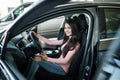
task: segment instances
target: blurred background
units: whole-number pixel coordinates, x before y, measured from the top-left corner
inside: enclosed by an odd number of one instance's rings
[[[37,0],[0,0],[0,18],[5,16],[6,14],[7,16],[7,12],[8,14],[11,10],[20,5],[23,3],[29,2],[33,2]]]

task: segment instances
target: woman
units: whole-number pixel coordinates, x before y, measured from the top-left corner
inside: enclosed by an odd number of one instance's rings
[[[45,54],[41,54],[41,58],[42,58],[39,62],[40,66],[51,72],[58,74],[65,75],[68,71],[70,65],[73,57],[76,52],[76,50],[77,52],[80,46],[80,43],[79,43],[77,35],[79,34],[77,34],[78,30],[76,24],[74,21],[75,20],[69,19],[68,19],[65,24],[64,31],[65,34],[62,40],[58,40],[54,41],[52,40],[48,40],[48,39],[44,37],[39,34],[37,34],[34,32],[33,32],[36,37],[40,40],[44,41],[46,44],[51,45],[61,45],[61,54],[59,58],[53,58],[49,57]]]

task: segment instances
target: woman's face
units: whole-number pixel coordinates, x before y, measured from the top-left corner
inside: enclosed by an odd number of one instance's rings
[[[69,37],[72,36],[72,30],[69,24],[67,23],[65,23],[65,26],[64,31],[67,37],[68,35]]]

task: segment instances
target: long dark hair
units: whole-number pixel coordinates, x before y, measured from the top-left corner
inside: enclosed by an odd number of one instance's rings
[[[64,40],[63,43],[64,44],[67,40],[68,42],[65,46],[63,49],[63,56],[65,57],[67,54],[69,50],[73,50],[75,47],[77,43],[78,41],[79,43],[78,39],[78,35],[77,37],[78,33],[78,30],[77,25],[73,19],[68,19],[67,21],[66,19],[66,24],[67,22],[70,26],[72,31],[72,36],[70,40],[68,41],[69,37],[68,36],[67,37],[65,33],[63,39]]]

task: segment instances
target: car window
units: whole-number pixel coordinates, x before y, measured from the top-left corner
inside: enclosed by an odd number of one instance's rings
[[[65,20],[65,16],[59,16],[61,17],[57,17],[46,21],[42,23],[36,25],[37,27],[37,33],[38,33],[49,38],[51,38],[55,39],[56,38],[57,40],[57,36],[60,28],[61,27],[65,26],[63,24]]]
[[[120,9],[118,8],[107,8],[99,10],[101,11],[100,14],[100,27],[99,25],[100,30],[100,34],[99,37],[100,35],[99,44],[99,54],[101,60],[101,56],[103,56],[109,48],[109,47],[112,42],[112,41],[116,39],[115,36],[116,32],[117,34],[118,29],[120,26]]]
[[[21,7],[14,11],[14,15],[16,15],[16,16],[23,12],[24,10],[24,6],[21,6]]]
[[[30,4],[28,5],[29,4],[21,6],[20,7],[16,9],[13,13],[15,19],[18,15],[20,15],[25,9],[26,11],[26,7],[27,9]]]
[[[105,25],[102,31],[101,32],[100,38],[103,39],[109,38],[113,38],[115,35],[120,25],[120,9],[104,9],[104,15],[105,21]]]

